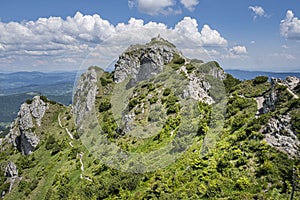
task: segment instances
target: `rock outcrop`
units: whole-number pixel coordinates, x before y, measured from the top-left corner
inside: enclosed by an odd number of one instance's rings
[[[23,178],[18,176],[18,170],[16,166],[13,162],[9,161],[6,166],[5,169],[5,174],[4,172],[5,177],[7,177],[6,183],[10,183],[9,184],[8,194],[12,190],[15,184],[16,179],[17,180],[21,180]],[[4,190],[2,194],[1,193],[2,199],[6,194],[6,193]]]
[[[29,106],[30,108],[31,114],[35,121],[37,126],[41,126],[41,121],[44,115],[46,110],[48,109],[48,105],[38,96],[37,96],[35,97],[34,97],[32,102]]]
[[[163,65],[169,63],[173,58],[174,54],[180,54],[180,52],[176,49],[174,45],[163,39],[159,37],[155,38],[149,43],[145,45],[134,45],[128,48],[125,52],[120,55],[118,60],[115,65],[114,80],[117,83],[124,81],[127,77],[131,76],[131,85],[140,81],[145,80],[160,73],[163,69]]]
[[[282,115],[277,118],[273,117],[269,120],[269,121],[266,126],[264,126],[261,130],[261,132],[265,134],[265,139],[268,144],[274,147],[279,150],[284,152],[291,156],[300,156],[298,149],[300,142],[297,137],[297,133],[293,131],[293,129],[291,123],[291,117],[288,115]]]
[[[189,79],[189,82],[183,94],[183,98],[191,97],[193,99],[197,101],[202,101],[210,105],[216,102],[210,94],[211,90],[215,90],[218,89],[218,92],[221,92],[224,98],[226,95],[224,86],[221,82],[226,79],[226,74],[223,69],[222,69],[216,65],[218,63],[210,62],[210,63],[207,67],[209,67],[209,69],[207,73],[199,72],[201,73],[193,71],[192,73],[188,73],[188,72],[185,66],[182,66],[179,71],[184,72],[185,76]],[[211,76],[215,78],[216,80],[210,82],[206,80],[205,76]],[[218,82],[222,84],[215,84]],[[210,64],[213,63],[215,64]]]
[[[211,67],[210,71],[209,69],[208,75],[210,75],[216,78],[217,79],[222,80],[222,81],[226,79],[226,74],[224,70],[220,67],[219,67],[217,63],[214,62],[212,63],[215,63],[215,66]]]
[[[276,84],[278,84],[280,80],[272,78],[271,81],[271,85],[270,92],[264,95],[263,98],[263,102],[261,110],[261,113],[267,113],[275,110],[277,102],[278,96],[278,92],[275,88]]]
[[[10,143],[16,148],[24,154],[27,155],[34,151],[35,147],[37,146],[40,141],[38,137],[34,132],[36,126],[41,126],[41,121],[45,113],[48,108],[48,104],[42,100],[39,96],[35,96],[30,104],[26,103],[22,104],[16,120],[12,123],[10,133],[6,136],[6,140]]]
[[[75,94],[73,100],[73,104],[72,111],[75,116],[75,121],[77,126],[80,127],[80,125],[83,121],[84,118],[88,112],[92,111],[93,108],[95,104],[95,99],[97,92],[98,87],[97,86],[97,74],[95,70],[96,69],[92,67],[88,69],[88,71],[84,73],[78,81]]]
[[[10,160],[5,168],[5,176],[8,177],[17,177],[18,175],[18,171],[16,165],[12,162]]]
[[[267,113],[275,110],[276,106],[278,102],[279,95],[279,91],[276,89],[276,85],[285,86],[287,90],[293,98],[299,98],[295,90],[296,89],[300,86],[300,80],[296,77],[287,77],[286,80],[282,80],[279,78],[272,78],[271,81],[271,87],[269,92],[263,96],[264,100],[262,110],[261,108],[261,113]]]
[[[189,74],[187,72],[185,68],[181,66],[181,70],[185,73],[189,80],[189,82],[186,88],[183,92],[183,98],[191,97],[193,99],[197,101],[202,101],[209,104],[209,105],[215,102],[211,96],[209,95],[209,91],[211,87],[210,83],[205,81],[204,81],[203,77],[198,76],[193,73]]]
[[[300,79],[296,77],[292,76],[288,76],[285,81],[286,85],[292,90],[294,91],[298,86],[299,88],[300,83]]]
[[[278,117],[272,117],[264,127],[259,131],[265,134],[265,139],[267,143],[277,149],[286,153],[290,156],[295,156],[299,157],[300,155],[298,149],[300,142],[297,136],[297,134],[293,129],[291,122],[291,118],[288,112]],[[271,78],[271,88],[266,94],[261,97],[256,98],[258,105],[259,113],[258,111],[257,115],[272,112],[276,110],[276,105],[280,104],[279,100],[282,94],[281,93],[277,86],[282,86],[286,87],[286,91],[289,92],[284,95],[289,94],[291,98],[299,98],[295,93],[295,89],[299,86],[300,82],[297,77],[287,77],[285,81],[278,78]]]

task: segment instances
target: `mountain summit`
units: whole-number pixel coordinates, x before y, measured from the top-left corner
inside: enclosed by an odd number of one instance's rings
[[[132,45],[120,55],[113,72],[107,72],[98,67],[93,66],[83,73],[77,83],[72,106],[64,106],[46,98],[38,96],[26,101],[21,107],[18,116],[11,126],[10,133],[0,140],[1,149],[0,156],[2,173],[0,173],[0,195],[5,199],[153,199],[286,199],[293,193],[295,198],[300,197],[297,187],[300,166],[299,162],[300,106],[299,92],[300,82],[296,77],[289,77],[285,80],[273,79],[269,82],[267,77],[261,76],[251,80],[241,81],[224,72],[217,62],[213,61],[206,62],[185,57],[174,45],[159,36],[144,45]]]
[[[115,66],[114,79],[116,83],[120,82],[124,80],[129,76],[132,76],[132,80],[135,82],[139,82],[157,74],[163,71],[163,66],[166,64],[171,62],[175,55],[179,55],[182,56],[180,52],[176,48],[175,46],[166,40],[165,40],[159,36],[154,38],[150,42],[145,45],[133,45],[128,48],[125,52],[121,54]]]

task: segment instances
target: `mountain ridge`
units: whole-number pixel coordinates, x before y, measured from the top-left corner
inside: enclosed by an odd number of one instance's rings
[[[136,46],[138,50],[130,55],[120,55],[115,71],[110,73],[96,67],[91,67],[79,78],[72,108],[58,104],[43,97],[36,97],[22,105],[18,118],[12,125],[11,133],[6,137],[12,139],[1,139],[1,165],[5,169],[1,178],[1,193],[4,199],[110,199],[114,198],[125,199],[204,199],[227,198],[267,199],[273,198],[282,199],[287,198],[292,190],[290,185],[294,183],[293,170],[299,168],[299,157],[296,153],[299,144],[300,122],[299,116],[300,102],[298,96],[299,78],[288,82],[275,79],[269,82],[267,77],[260,76],[248,81],[240,81],[225,73],[216,62],[203,63],[203,61],[189,59],[175,51],[166,51],[159,43],[157,49],[147,49],[147,45]],[[130,157],[132,153],[147,155],[165,147],[171,147],[154,157]],[[223,100],[227,100],[227,109],[217,107]],[[123,153],[111,158],[109,152],[115,153],[121,150]],[[109,149],[112,143],[118,144],[119,149]],[[154,159],[154,165],[145,166]],[[220,134],[214,131],[221,126]],[[135,70],[129,69],[131,62]],[[152,136],[147,132],[154,129]],[[294,151],[285,151],[287,147]],[[296,190],[295,195],[300,195]]]

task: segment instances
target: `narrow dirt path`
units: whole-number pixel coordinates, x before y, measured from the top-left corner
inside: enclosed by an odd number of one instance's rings
[[[74,147],[72,143],[73,142],[69,142],[69,145],[73,148]]]
[[[73,135],[69,132],[68,128],[65,128],[65,129],[67,133],[71,139],[72,141],[74,139]]]
[[[84,176],[83,174],[84,170],[83,157],[84,153],[82,151],[81,153],[77,153],[77,159],[78,157],[81,165],[80,169],[82,173],[80,174],[80,178],[83,179],[85,179],[91,182],[92,182],[92,179],[87,176]],[[71,140],[74,140],[74,138],[70,131],[69,131],[67,127],[64,128],[62,125],[60,117],[61,113],[59,113],[58,118],[58,123],[60,127],[60,128],[65,129],[66,132],[69,136]],[[72,148],[74,147],[72,141],[70,141],[69,144]]]
[[[88,177],[83,175],[84,170],[84,166],[82,158],[83,158],[84,153],[82,152],[80,153],[79,154],[78,152],[77,157],[79,157],[79,159],[81,166],[80,168],[82,173],[80,174],[80,178],[83,179],[85,179],[91,182],[93,182],[91,181],[93,180]]]
[[[60,128],[63,128],[62,123],[61,125],[60,114],[62,113],[59,113],[58,117],[58,121]]]
[[[295,98],[298,99],[299,98],[298,95],[295,94],[286,84],[278,83],[279,85],[286,86],[287,87],[287,91]]]
[[[80,168],[83,173],[84,171],[84,167],[83,163],[82,158],[84,154],[81,152],[82,153],[78,153],[77,156],[77,158],[78,156],[81,164],[81,168]]]
[[[66,133],[68,134],[71,140],[75,139],[74,138],[73,136],[68,129],[69,128],[65,128]],[[62,128],[63,130],[64,126],[63,128],[60,117],[61,113],[59,113],[58,118],[58,123],[61,129]]]
[[[293,95],[294,98],[297,99],[299,98],[298,95],[297,95],[289,88],[287,88],[288,92]]]

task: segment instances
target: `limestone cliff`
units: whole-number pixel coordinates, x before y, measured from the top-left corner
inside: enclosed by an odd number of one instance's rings
[[[260,131],[265,134],[266,139],[267,143],[281,151],[286,153],[291,156],[300,156],[298,148],[299,148],[300,142],[297,136],[297,134],[291,122],[291,117],[290,115],[291,111],[288,111],[287,113],[272,117],[264,127]],[[290,100],[299,98],[297,94],[295,89],[299,87],[300,83],[299,78],[295,77],[287,77],[285,81],[278,78],[271,78],[271,87],[269,91],[262,97],[260,97],[260,102],[263,102],[261,108],[261,113],[267,113],[271,112],[276,111],[276,108],[281,106],[286,103]]]
[[[278,117],[272,117],[266,125],[261,130],[261,132],[265,134],[265,139],[268,144],[278,149],[279,150],[284,152],[291,156],[295,156],[300,157],[300,154],[298,149],[300,144],[300,142],[298,138],[297,139],[297,134],[293,129],[292,125],[291,124],[291,118],[288,113],[287,115],[281,115],[277,118]]]
[[[279,103],[280,91],[281,90],[286,88],[287,93],[288,91],[287,95],[291,96],[291,98],[295,98],[297,99],[299,98],[297,94],[295,93],[297,92],[296,89],[300,86],[300,82],[299,78],[295,77],[287,77],[286,80],[282,80],[278,78],[272,78],[271,81],[271,86],[270,91],[266,94],[264,96],[263,106],[262,109],[262,113],[267,113],[275,110],[277,104]],[[278,87],[278,86],[282,86],[283,87]]]
[[[27,155],[33,152],[33,151],[38,144],[40,140],[38,136],[34,132],[36,126],[41,126],[41,121],[45,113],[48,108],[48,104],[42,100],[39,96],[35,96],[31,102],[29,101],[22,104],[20,110],[16,119],[11,125],[11,129],[8,135],[6,136],[6,140],[10,143],[16,148],[24,154]]]
[[[76,125],[80,128],[80,124],[83,122],[84,118],[88,112],[92,111],[93,106],[94,108],[95,100],[95,95],[96,97],[98,87],[97,86],[97,74],[95,68],[91,67],[84,73],[78,81],[77,84],[75,93],[73,99],[73,104],[72,111],[75,116],[75,121]]]
[[[132,79],[132,84],[140,81],[145,80],[163,71],[163,65],[169,63],[173,58],[175,54],[180,54],[180,52],[176,49],[174,45],[163,39],[159,37],[155,38],[149,43],[145,45],[134,45],[128,48],[125,52],[120,55],[115,67],[114,77],[114,81],[117,83],[121,82],[130,76]]]

